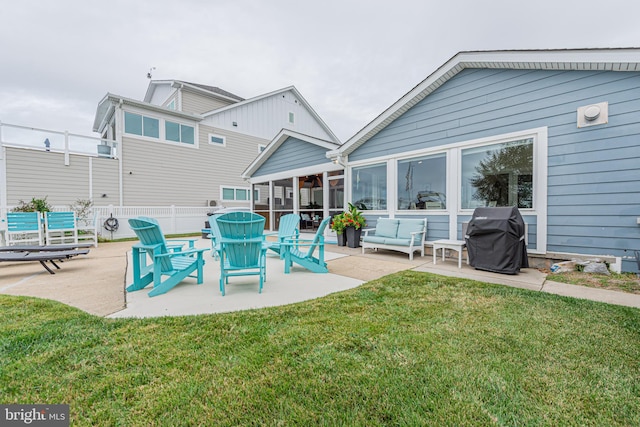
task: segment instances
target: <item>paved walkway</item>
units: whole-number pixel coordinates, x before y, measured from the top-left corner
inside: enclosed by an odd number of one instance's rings
[[[430,256],[416,257],[410,262],[406,254],[390,251],[368,252],[363,255],[360,248],[356,249],[327,245],[326,257],[329,265],[330,274],[313,274],[295,265],[291,274],[284,275],[282,261],[273,254],[268,257],[268,276],[262,294],[258,294],[255,277],[233,278],[225,296],[221,296],[218,287],[218,263],[206,253],[205,284],[195,285],[195,279],[188,279],[166,294],[152,298],[147,297],[147,289],[127,294],[124,290],[125,285],[131,282],[131,242],[104,243],[86,255],[63,263],[56,275],[50,275],[37,263],[0,263],[0,293],[31,296],[53,299],[100,316],[119,317],[142,317],[225,312],[295,303],[324,296],[356,287],[365,282],[390,274],[408,269],[470,279],[608,303],[640,308],[640,295],[590,288],[547,281],[544,274],[534,269],[523,269],[520,274],[512,276],[480,271],[465,265],[458,270],[457,260],[449,259],[434,265]],[[208,241],[199,239],[197,243],[198,247],[207,247]]]

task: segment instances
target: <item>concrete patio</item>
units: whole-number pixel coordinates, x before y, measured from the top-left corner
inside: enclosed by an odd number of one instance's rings
[[[218,313],[290,304],[317,298],[356,287],[366,282],[396,272],[410,269],[453,277],[457,277],[627,306],[640,308],[640,295],[590,288],[547,281],[545,274],[535,269],[524,269],[517,275],[506,275],[476,270],[464,264],[460,270],[454,257],[434,265],[431,256],[417,256],[411,262],[406,254],[390,251],[368,252],[362,255],[360,248],[339,247],[333,244],[326,245],[326,257],[329,267],[329,274],[315,274],[294,265],[291,274],[284,274],[282,261],[273,252],[267,256],[267,277],[262,294],[258,293],[257,277],[244,277],[232,278],[223,298],[220,293],[218,282],[218,262],[211,257],[209,252],[205,253],[204,283],[196,286],[195,279],[187,279],[166,294],[151,298],[147,296],[147,289],[127,294],[124,289],[131,281],[131,242],[102,243],[87,255],[64,262],[54,276],[47,273],[39,263],[1,263],[0,268],[0,294],[33,296],[56,300],[96,315],[111,317],[147,317]],[[195,246],[208,247],[208,240],[198,239]]]

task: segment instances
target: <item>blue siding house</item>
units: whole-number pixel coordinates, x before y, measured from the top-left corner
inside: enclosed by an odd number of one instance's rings
[[[365,211],[371,225],[379,217],[425,217],[429,220],[427,240],[462,238],[462,224],[469,220],[475,208],[487,206],[517,206],[527,224],[527,247],[530,255],[544,259],[607,257],[615,271],[638,271],[633,252],[640,249],[640,49],[586,49],[570,50],[461,52],[448,61],[338,148],[325,153],[334,164],[344,165],[344,198]],[[287,158],[287,147],[283,145],[278,158]],[[285,172],[286,161],[279,161],[281,174]]]

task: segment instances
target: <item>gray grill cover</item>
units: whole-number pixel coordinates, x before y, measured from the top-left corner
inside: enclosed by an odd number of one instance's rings
[[[517,274],[521,268],[528,268],[528,257],[524,238],[525,230],[525,225],[517,207],[496,207],[494,208],[476,208],[467,228],[465,237],[470,265],[480,270],[509,274]]]

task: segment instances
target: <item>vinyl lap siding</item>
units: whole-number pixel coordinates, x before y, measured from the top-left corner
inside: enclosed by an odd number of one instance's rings
[[[201,114],[229,105],[231,102],[214,99],[209,97],[194,93],[183,90],[182,93],[182,112]]]
[[[635,223],[640,214],[640,123],[640,73],[631,72],[470,69],[461,72],[349,155],[351,161],[439,146],[539,127],[548,127],[548,210],[547,251],[602,255],[631,256],[630,249],[640,249],[640,227]],[[577,128],[576,111],[578,107],[605,101],[609,103],[609,122],[605,125]],[[529,229],[529,243],[534,242],[530,236],[540,231]],[[630,269],[629,260],[623,268]]]
[[[266,144],[266,141],[230,132],[224,132],[200,125],[199,148],[188,146],[127,138],[123,139],[123,160],[124,204],[132,206],[160,206],[165,205],[188,206],[204,206],[207,200],[220,200],[219,185],[242,187],[250,187],[241,177],[241,173],[258,154],[258,144]],[[208,132],[226,136],[226,147],[221,147],[208,144],[207,139]]]
[[[47,198],[48,203],[52,205],[69,205],[73,203],[79,198],[87,199],[90,197],[89,190],[89,158],[85,156],[72,156],[69,167],[64,165],[64,155],[60,153],[33,150],[17,149],[6,147],[6,170],[7,182],[11,184],[7,186],[7,204],[14,207],[21,200],[27,202],[34,198]]]
[[[119,164],[118,160],[101,158],[92,158],[93,196],[94,206],[105,206],[110,204],[119,205]],[[101,197],[106,194],[107,197]]]
[[[294,168],[300,168],[328,163],[326,156],[326,149],[290,136],[269,158],[253,175],[255,177],[290,170]]]

